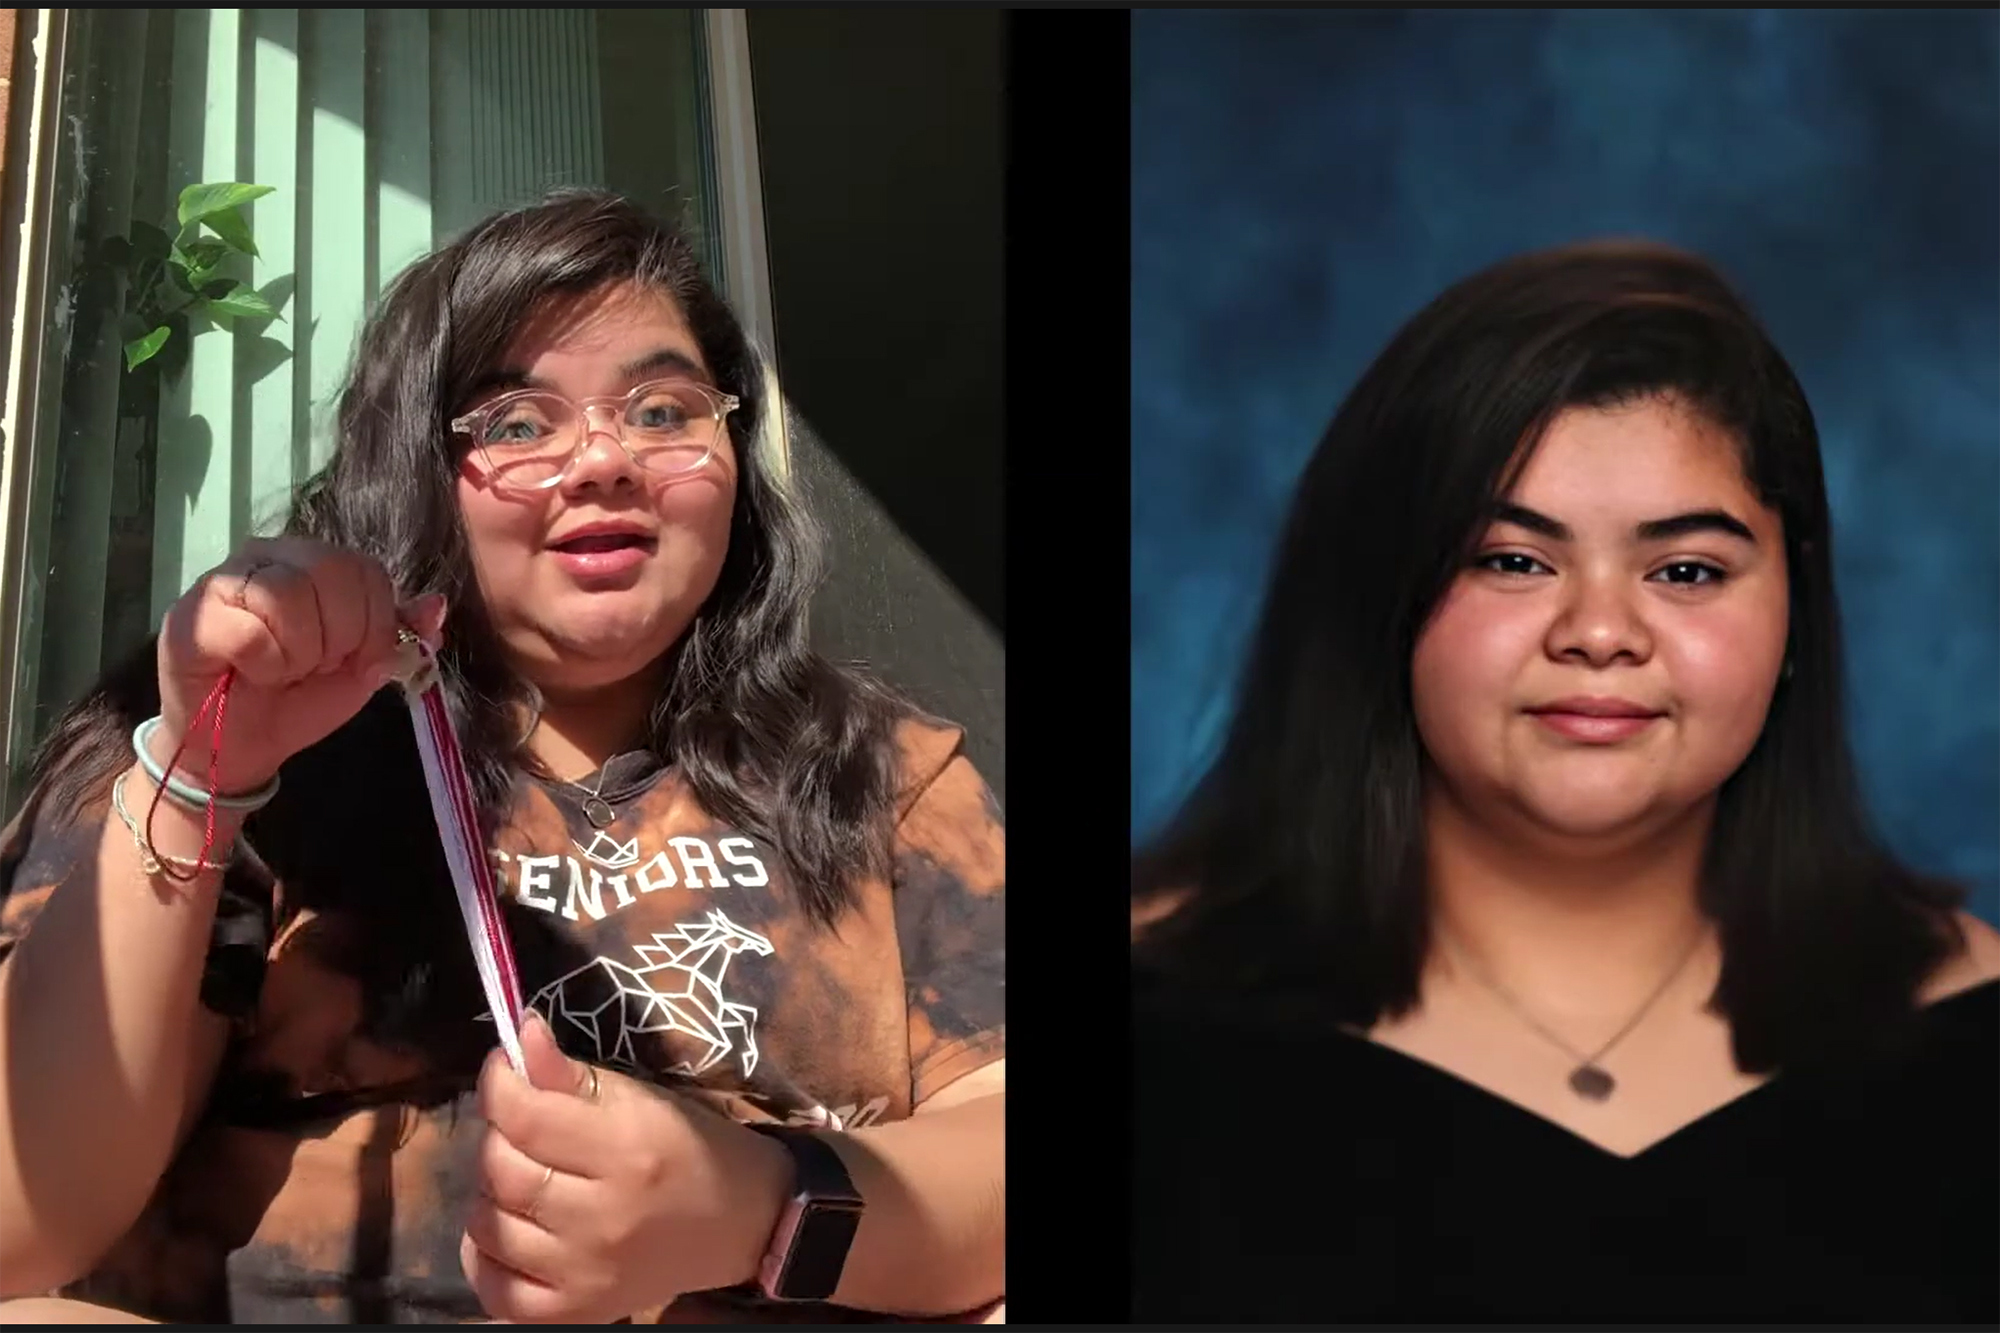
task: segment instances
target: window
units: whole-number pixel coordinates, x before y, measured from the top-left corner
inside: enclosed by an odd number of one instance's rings
[[[31,133],[50,165],[28,229],[46,285],[27,288],[43,322],[39,366],[23,370],[35,400],[15,471],[6,573],[16,579],[6,733],[9,811],[19,798],[18,771],[51,722],[105,667],[142,643],[192,579],[282,513],[291,490],[327,459],[331,412],[366,312],[399,269],[487,214],[568,184],[616,188],[687,227],[759,336],[755,307],[765,296],[740,11],[556,10],[39,10],[58,83]],[[127,248],[148,226],[175,231],[181,191],[200,182],[249,182],[272,190],[241,209],[257,254],[221,259],[219,269],[280,313],[189,320],[150,360],[128,369],[126,345],[148,331],[131,307],[147,261]]]

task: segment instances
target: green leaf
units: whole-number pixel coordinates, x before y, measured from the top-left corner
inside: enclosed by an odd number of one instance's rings
[[[275,192],[275,187],[247,183],[224,182],[191,185],[182,191],[179,201],[178,221],[183,230],[193,223],[206,221],[215,215]]]
[[[246,255],[257,256],[258,252],[251,235],[248,222],[238,210],[229,209],[210,214],[202,219],[203,224],[213,230],[229,248]]]
[[[171,332],[168,327],[162,326],[154,329],[144,337],[125,344],[124,350],[128,372],[156,355],[167,342]]]
[[[231,247],[219,240],[203,237],[176,248],[172,258],[191,270],[202,271],[212,270],[232,253]]]
[[[249,318],[274,318],[279,313],[264,297],[251,290],[239,290],[207,302],[207,310],[211,315],[238,316]]]
[[[185,373],[191,358],[192,330],[188,312],[181,310],[168,315],[163,321],[173,334],[162,350],[157,362],[161,374],[169,379],[177,379]]]
[[[212,302],[227,297],[230,292],[243,285],[237,280],[229,278],[214,278],[200,284],[200,296]]]
[[[132,224],[130,241],[134,255],[143,260],[165,260],[174,250],[173,239],[163,229],[143,221],[136,221]]]

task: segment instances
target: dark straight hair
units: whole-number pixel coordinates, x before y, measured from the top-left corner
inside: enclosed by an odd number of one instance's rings
[[[1423,753],[1413,716],[1409,667],[1417,638],[1533,446],[1561,410],[1672,395],[1738,440],[1750,486],[1782,519],[1790,592],[1789,677],[1780,684],[1754,749],[1720,791],[1700,893],[1722,941],[1723,969],[1713,1004],[1731,1023],[1739,1067],[1766,1072],[1910,1011],[1921,983],[1958,944],[1955,889],[1902,867],[1868,830],[1843,720],[1843,656],[1817,427],[1797,378],[1745,303],[1706,261],[1657,243],[1610,241],[1567,246],[1505,261],[1449,288],[1398,332],[1342,404],[1300,478],[1220,755],[1175,816],[1134,858],[1135,913],[1178,904],[1138,935],[1134,957],[1145,973],[1270,1010],[1294,1010],[1361,1027],[1413,1007],[1431,941],[1422,820]]]

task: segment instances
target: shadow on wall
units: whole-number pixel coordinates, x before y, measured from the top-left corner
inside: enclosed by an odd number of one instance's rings
[[[828,656],[864,660],[927,707],[967,728],[969,754],[1004,800],[1004,575],[1001,537],[1004,39],[998,11],[942,6],[887,9],[768,7],[747,11],[778,363],[788,398],[792,463],[829,537],[830,578],[815,605],[813,639]]]
[[[1747,292],[1804,381],[1822,430],[1848,644],[1854,739],[1871,805],[1891,844],[1920,867],[1971,883],[1980,913],[2000,920],[2000,366],[2000,13],[1971,10],[1142,12],[1133,17],[1133,435],[1148,447],[1133,480],[1133,836],[1166,814],[1210,751],[1292,481],[1345,392],[1398,326],[1451,281],[1509,254],[1596,234],[1650,235],[1707,254]]]
[[[922,707],[966,729],[966,753],[1005,806],[1005,650],[1001,634],[818,437],[794,404],[786,403],[786,424],[794,477],[824,533],[830,580],[813,605],[811,633],[814,648],[834,659],[858,661],[915,699]]]
[[[1003,19],[997,10],[944,6],[883,9],[773,7],[749,10],[749,49],[753,68],[778,355],[788,392],[846,468],[994,630],[1004,635],[1001,556],[1003,211]]]

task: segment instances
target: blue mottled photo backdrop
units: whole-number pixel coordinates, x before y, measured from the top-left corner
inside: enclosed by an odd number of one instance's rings
[[[2000,12],[1990,10],[1140,12],[1132,17],[1132,836],[1162,820],[1212,753],[1292,484],[1344,394],[1398,326],[1451,282],[1510,254],[1592,236],[1645,235],[1695,250],[1717,263],[1756,307],[1805,384],[1821,428],[1849,653],[1853,735],[1872,809],[1886,839],[1913,864],[1969,883],[1979,915],[2000,918]]]

